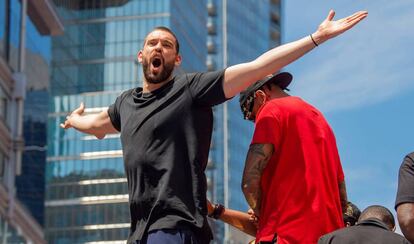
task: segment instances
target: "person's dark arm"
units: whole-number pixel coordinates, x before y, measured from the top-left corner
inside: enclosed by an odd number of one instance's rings
[[[251,144],[246,159],[245,166],[243,174],[242,183],[242,190],[246,199],[248,203],[255,213],[259,218],[261,199],[261,192],[260,182],[263,170],[265,168],[273,153],[274,149],[272,144]]]
[[[397,216],[400,227],[405,237],[412,243],[414,243],[414,203],[403,203],[397,206]]]
[[[339,183],[340,200],[341,201],[342,213],[345,214],[347,207],[348,202],[346,188],[345,181],[343,181]]]

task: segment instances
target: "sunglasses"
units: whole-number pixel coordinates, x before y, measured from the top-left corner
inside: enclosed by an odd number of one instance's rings
[[[245,120],[248,120],[253,121],[253,118],[252,120],[251,115],[253,111],[254,103],[255,93],[254,93],[248,97],[241,107],[242,109],[243,115]]]

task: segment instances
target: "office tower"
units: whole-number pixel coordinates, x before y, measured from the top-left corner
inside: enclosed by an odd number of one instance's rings
[[[271,46],[270,29],[272,6],[279,2],[264,0],[257,1],[157,0],[111,0],[99,1],[53,0],[65,26],[65,35],[52,38],[51,87],[48,132],[48,147],[46,181],[46,219],[45,224],[47,240],[52,243],[85,243],[90,242],[109,243],[124,243],[129,231],[129,216],[128,195],[119,135],[108,135],[102,140],[71,130],[63,130],[58,127],[69,112],[79,106],[82,100],[86,106],[86,113],[97,113],[108,107],[122,91],[142,84],[142,67],[136,60],[136,54],[143,45],[143,38],[153,27],[163,25],[173,29],[180,42],[180,52],[183,57],[183,62],[178,72],[189,72],[221,69],[229,65],[253,59]],[[224,143],[223,133],[224,129],[223,106],[215,107],[215,125],[207,171],[209,191],[209,198],[224,204],[225,173],[224,158],[226,151],[228,156],[228,175],[229,183],[226,187],[229,205],[234,208],[245,209],[244,198],[240,190],[240,182],[236,181],[241,174],[252,125],[242,120],[239,111],[238,101],[236,97],[227,106],[227,143]],[[212,220],[217,244],[224,241],[224,225]],[[227,47],[223,46],[223,16],[227,16]],[[224,49],[227,53],[226,65],[223,61]],[[224,9],[222,3],[227,3]],[[235,133],[243,134],[238,137]]]
[[[243,1],[207,0],[208,20],[208,39],[207,43],[208,54],[206,63],[208,70],[216,70],[240,63],[251,61],[269,49],[280,45],[280,36],[281,2],[277,0]],[[215,170],[208,173],[213,182],[214,181],[210,197],[216,202],[220,202],[233,209],[247,211],[248,207],[241,189],[241,179],[246,155],[253,131],[253,123],[243,120],[237,96],[225,104],[216,107],[214,115],[215,126],[212,145],[210,153],[211,165]],[[241,234],[233,228],[226,227],[217,222],[215,228],[217,243],[227,242],[232,243],[245,243],[253,238]]]
[[[27,1],[0,0],[0,243],[46,243],[41,226],[43,207],[43,176],[45,159],[31,154],[30,150],[36,150],[38,145],[28,135],[31,130],[25,130],[25,127],[40,128],[44,130],[47,101],[38,102],[38,98],[44,98],[47,93],[48,73],[48,63],[50,59],[50,41],[49,36],[63,33],[63,27],[55,12],[51,3],[47,0]],[[44,146],[45,138],[40,144]],[[34,106],[44,106],[38,109]],[[23,135],[23,131],[29,133]],[[44,135],[44,131],[40,133]]]

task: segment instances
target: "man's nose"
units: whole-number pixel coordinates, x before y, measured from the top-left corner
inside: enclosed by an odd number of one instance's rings
[[[156,46],[155,45],[155,49],[160,51],[162,49],[162,45],[161,42],[158,42]]]

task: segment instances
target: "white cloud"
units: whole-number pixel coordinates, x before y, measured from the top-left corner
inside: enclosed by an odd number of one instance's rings
[[[324,44],[304,61],[297,71],[296,65],[292,65],[295,78],[294,93],[305,98],[325,112],[334,110],[349,109],[381,102],[414,88],[414,53],[413,49],[414,43],[414,2],[408,0],[404,1],[375,1],[364,7],[369,10],[369,16],[359,26],[335,40]]]

